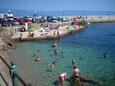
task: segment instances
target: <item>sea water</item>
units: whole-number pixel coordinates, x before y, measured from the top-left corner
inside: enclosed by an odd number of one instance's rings
[[[61,55],[55,56],[54,51],[54,50],[51,46],[54,41],[52,40],[47,41],[27,42],[16,44],[16,49],[12,52],[11,57],[10,55],[11,60],[15,61],[15,63],[17,67],[17,71],[19,75],[25,79],[25,81],[30,82],[32,82],[33,86],[56,86],[55,82],[57,81],[60,73],[65,72],[67,73],[67,77],[65,78],[70,78],[71,74],[72,76],[73,70],[71,64],[71,60],[74,58],[78,59],[77,60],[77,67],[79,67],[81,74],[81,76],[90,78],[91,79],[100,83],[101,83],[102,86],[115,86],[115,23],[100,23],[96,24],[92,24],[88,26],[81,31],[67,36],[62,38],[58,41],[57,42],[58,45],[57,49],[62,52],[63,52],[63,55]],[[39,53],[38,53],[41,60],[42,61],[37,62],[33,60],[36,59],[33,57],[34,53],[35,50],[39,50]],[[50,65],[54,60],[56,63],[56,65],[53,71],[51,71]],[[65,81],[65,86],[69,86],[69,82],[67,81]],[[103,55],[106,51],[107,55],[108,56],[104,58]]]

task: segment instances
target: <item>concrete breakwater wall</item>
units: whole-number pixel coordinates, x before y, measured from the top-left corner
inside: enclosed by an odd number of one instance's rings
[[[107,15],[109,16],[87,16],[86,15],[85,20],[91,23],[98,23],[111,22],[115,22],[115,16],[111,16]]]

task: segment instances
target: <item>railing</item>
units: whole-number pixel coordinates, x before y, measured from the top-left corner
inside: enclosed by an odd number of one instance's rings
[[[11,76],[12,80],[12,83],[16,83],[15,80],[16,77],[19,81],[20,81],[23,86],[33,86],[31,85],[26,82],[25,81],[25,80],[20,77],[17,73],[15,73],[15,79],[14,77],[14,76]],[[7,67],[8,67],[9,71],[11,71],[11,66],[3,59],[4,58],[0,56],[0,58]],[[16,86],[16,84],[13,84],[13,86]]]
[[[0,76],[3,80],[6,86],[8,86],[8,85],[2,74],[0,72]]]

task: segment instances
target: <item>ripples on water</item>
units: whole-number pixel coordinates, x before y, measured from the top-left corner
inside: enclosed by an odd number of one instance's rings
[[[102,23],[98,24],[93,24],[88,26],[84,31],[77,33],[64,37],[58,41],[58,50],[60,50],[64,52],[63,54],[64,58],[63,59],[60,55],[55,57],[53,49],[52,50],[51,45],[53,41],[32,42],[28,42],[17,44],[17,46],[15,50],[12,54],[11,57],[16,63],[18,69],[18,73],[25,79],[29,82],[30,81],[32,81],[33,85],[34,86],[55,86],[53,83],[57,80],[60,73],[66,70],[68,79],[72,74],[71,62],[72,58],[76,58],[77,60],[77,65],[80,69],[82,77],[83,76],[88,77],[93,80],[99,81],[103,86],[115,86],[115,40],[115,23]],[[40,52],[39,52],[41,60],[40,62],[36,62],[34,61],[33,52],[36,49],[40,49]],[[49,65],[54,61],[56,61],[56,67],[53,72],[49,71],[50,70],[50,66]],[[106,51],[108,55],[108,57],[106,58],[101,58]],[[69,84],[66,80],[66,86]]]

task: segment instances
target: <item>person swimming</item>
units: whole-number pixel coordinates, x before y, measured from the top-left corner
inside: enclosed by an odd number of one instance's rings
[[[51,64],[51,71],[53,71],[56,65],[56,64],[54,60]]]
[[[55,41],[52,45],[52,48],[56,48],[57,47],[57,43]]]
[[[34,57],[36,58],[33,60],[37,61],[40,61],[41,60],[38,55]]]
[[[109,55],[105,52],[103,56],[103,58],[107,58],[108,56]]]
[[[34,53],[34,57],[38,56],[37,55],[37,51],[35,49]]]
[[[63,86],[64,84],[64,83],[66,76],[66,72],[64,72],[60,74],[59,77],[59,81],[62,85]]]
[[[35,49],[34,54],[33,56],[36,57],[40,50],[36,50]]]
[[[55,49],[54,52],[55,55],[58,55],[59,51]]]
[[[80,72],[79,67],[78,69],[75,65],[74,67],[73,76],[72,76],[75,86],[82,86],[81,83],[80,76]]]
[[[72,64],[72,67],[76,66],[76,59],[72,59],[72,63],[71,61]]]
[[[73,74],[75,78],[80,77],[80,72],[79,67],[78,69],[75,65],[74,67],[74,71]]]

